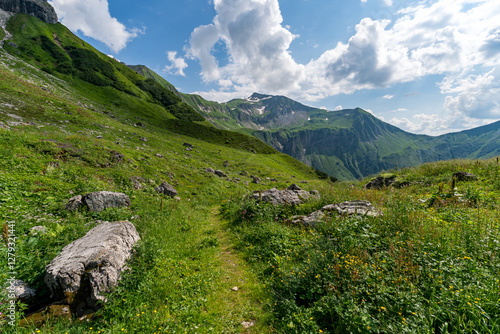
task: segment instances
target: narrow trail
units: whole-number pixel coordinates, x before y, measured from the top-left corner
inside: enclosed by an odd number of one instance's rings
[[[227,223],[220,216],[218,206],[211,208],[209,223],[215,231],[215,235],[219,241],[220,250],[217,256],[220,267],[219,269],[222,275],[222,281],[221,288],[215,293],[219,296],[218,301],[219,305],[212,306],[225,310],[226,317],[241,324],[243,322],[247,323],[241,325],[241,333],[264,333],[271,332],[266,323],[266,315],[262,299],[266,298],[263,285],[252,271],[250,267],[235,249],[230,236],[227,231]]]

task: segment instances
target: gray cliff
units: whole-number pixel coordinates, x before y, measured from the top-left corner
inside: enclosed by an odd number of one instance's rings
[[[18,13],[27,14],[36,17],[41,20],[47,23],[54,24],[58,23],[58,18],[56,13],[53,7],[45,0],[0,0],[0,9],[17,14]]]

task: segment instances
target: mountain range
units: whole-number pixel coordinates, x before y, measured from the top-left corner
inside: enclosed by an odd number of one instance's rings
[[[441,135],[436,137],[409,133],[377,118],[368,112],[360,108],[331,111],[307,106],[284,96],[275,96],[256,93],[245,99],[235,99],[225,103],[207,101],[198,95],[179,93],[174,86],[145,66],[130,67],[147,77],[153,79],[174,93],[218,128],[249,134],[260,139],[277,150],[287,154],[339,180],[349,180],[369,176],[384,170],[415,166],[428,162],[453,159],[485,159],[500,155],[500,121],[484,126],[469,130]]]
[[[158,74],[143,65],[127,66],[100,53],[90,45],[80,40],[61,24],[53,24],[55,13],[48,11],[46,1],[25,0],[18,6],[5,5],[10,1],[0,1],[3,10],[16,10],[28,14],[11,17],[6,28],[14,36],[5,42],[4,49],[14,56],[19,57],[46,72],[73,83],[86,97],[95,102],[109,103],[112,96],[114,106],[120,106],[126,109],[140,105],[143,119],[158,120],[162,114],[168,115],[171,130],[194,136],[204,133],[209,138],[218,138],[221,133],[226,137],[237,137],[246,142],[257,143],[259,139],[278,151],[289,155],[338,180],[348,180],[372,175],[384,170],[418,165],[427,162],[450,159],[465,158],[478,159],[489,158],[500,154],[500,122],[470,130],[434,137],[409,133],[382,121],[361,108],[331,111],[310,107],[283,96],[275,96],[255,93],[247,98],[221,103],[208,101],[198,95],[181,93],[171,84]],[[272,150],[263,144],[256,144],[262,152]],[[154,102],[144,108],[142,101]],[[184,122],[189,122],[189,126],[180,126]],[[157,106],[162,106],[162,111],[158,112]],[[96,91],[93,87],[103,88]]]

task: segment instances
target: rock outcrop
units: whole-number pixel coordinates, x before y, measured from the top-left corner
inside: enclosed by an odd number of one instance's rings
[[[453,174],[452,178],[454,178],[458,181],[468,182],[469,181],[477,181],[478,179],[475,175],[467,172],[457,172]]]
[[[386,187],[392,186],[393,187],[400,188],[404,186],[409,185],[408,181],[404,180],[404,176],[397,176],[399,175],[388,173],[390,174],[382,174],[372,180],[363,187],[366,189],[373,189],[380,190]]]
[[[122,193],[111,192],[107,191],[100,191],[86,194],[82,196],[80,195],[75,196],[69,199],[65,207],[67,210],[74,211],[78,210],[81,207],[87,206],[90,211],[99,212],[104,210],[104,209],[116,207],[129,207],[131,204],[130,198],[126,195]]]
[[[382,215],[381,211],[373,206],[369,201],[347,201],[346,202],[324,206],[321,210],[316,211],[306,216],[295,216],[291,217],[291,222],[294,224],[301,224],[301,225],[314,227],[325,221],[325,218],[333,213],[344,216],[359,215],[373,217],[378,217]]]
[[[159,193],[165,194],[173,198],[174,197],[178,194],[176,189],[171,185],[166,182],[162,182],[162,184],[158,187],[154,189]]]
[[[109,291],[116,286],[127,261],[131,257],[134,246],[140,238],[133,224],[127,221],[119,222],[105,222],[92,229],[83,237],[65,246],[59,255],[52,260],[46,269],[45,282],[49,289],[52,297],[66,301],[72,308],[80,313],[89,309],[96,310],[100,308],[97,301],[106,302],[105,293]]]
[[[58,18],[56,13],[53,7],[45,0],[0,0],[0,8],[8,12],[26,14],[37,18],[47,23],[54,24],[58,23]]]
[[[323,211],[334,211],[341,215],[360,215],[374,217],[382,216],[382,212],[376,208],[369,202],[360,200],[361,201],[347,201],[342,203],[329,205],[326,206],[321,209]]]
[[[297,205],[301,204],[305,201],[313,197],[319,199],[319,192],[315,191],[308,192],[303,190],[295,184],[293,184],[285,190],[280,190],[273,188],[263,192],[257,192],[251,195],[251,198],[265,202],[268,202],[274,205]]]

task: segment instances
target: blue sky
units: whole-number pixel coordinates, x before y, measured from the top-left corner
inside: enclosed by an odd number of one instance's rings
[[[348,1],[326,0],[192,0],[176,1],[154,0],[135,1],[123,0],[49,0],[56,10],[62,23],[101,51],[129,64],[144,64],[163,76],[182,92],[199,94],[209,100],[224,102],[234,98],[247,97],[254,92],[287,96],[305,104],[330,110],[361,107],[385,121],[411,132],[435,135],[479,126],[500,120],[500,0],[354,0]]]

